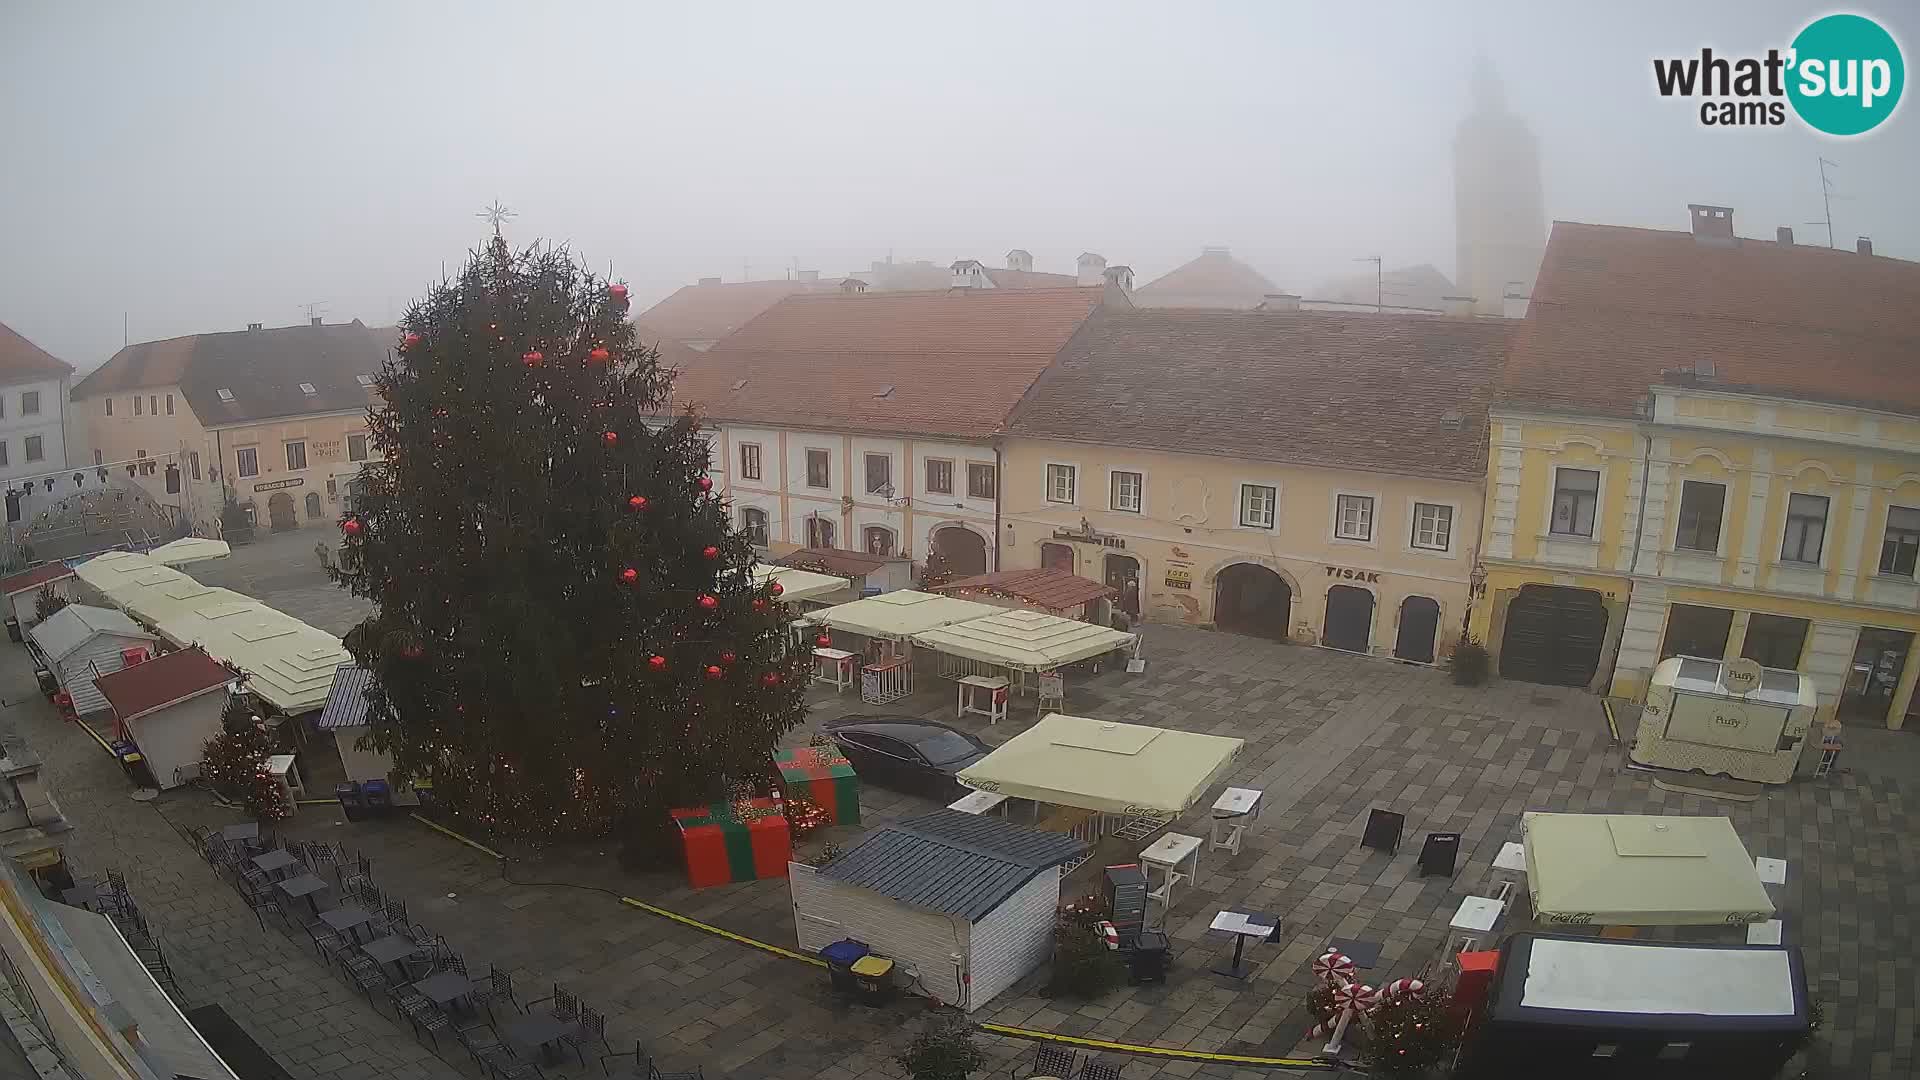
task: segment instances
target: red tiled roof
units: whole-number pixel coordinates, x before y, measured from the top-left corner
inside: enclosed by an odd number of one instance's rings
[[[1513,326],[1505,321],[1349,312],[1161,311],[1102,313],[1037,381],[1008,421],[1010,434],[1287,463],[1474,480],[1484,474],[1486,405]]]
[[[142,715],[225,685],[237,676],[196,647],[167,654],[98,678],[95,683],[123,723]]]
[[[48,353],[4,324],[0,322],[0,384],[10,384],[44,378],[63,378],[75,371],[71,366]]]
[[[1748,239],[1720,246],[1701,243],[1690,233],[1555,222],[1524,324],[1517,335],[1499,391],[1500,401],[1574,412],[1628,417],[1667,371],[1686,370],[1703,361],[1713,364],[1713,376],[1700,385],[1920,414],[1920,263],[1825,248]]]
[[[132,389],[178,385],[197,418],[207,427],[261,419],[364,409],[378,400],[375,390],[358,382],[360,375],[376,375],[397,335],[393,328],[370,328],[356,320],[347,324],[299,325],[277,328],[191,335],[126,346],[74,387],[71,395],[77,401]],[[304,393],[301,383],[315,387],[315,394]],[[223,388],[232,395],[232,401],[221,398]]]
[[[0,597],[8,596],[74,575],[74,570],[61,562],[51,562],[0,580]]]
[[[717,340],[738,329],[781,300],[797,293],[837,290],[837,284],[825,282],[812,283],[795,280],[771,280],[743,282],[720,282],[684,286],[636,317],[634,321],[679,342]]]
[[[931,591],[938,593],[953,593],[984,589],[1003,593],[1049,611],[1059,611],[1079,606],[1089,601],[1118,595],[1116,589],[1058,568],[1036,568],[996,572],[967,577],[934,587]]]
[[[775,564],[790,568],[814,570],[848,578],[864,576],[886,566],[887,558],[847,550],[827,548],[802,548],[777,560]]]
[[[675,383],[675,401],[713,419],[836,430],[984,438],[996,432],[1015,403],[1107,296],[1103,287],[1042,289],[964,289],[911,293],[822,294],[789,297],[716,345]]]

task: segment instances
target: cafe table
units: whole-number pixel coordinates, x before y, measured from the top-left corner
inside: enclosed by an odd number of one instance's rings
[[[305,898],[313,912],[318,916],[319,912],[315,895],[328,887],[323,880],[311,873],[307,873],[277,883],[276,887],[291,898]]]

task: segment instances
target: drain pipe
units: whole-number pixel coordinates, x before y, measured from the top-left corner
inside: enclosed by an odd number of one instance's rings
[[[1649,427],[1653,410],[1653,399],[1650,394],[1640,405],[1642,424],[1637,427],[1643,450],[1640,474],[1640,492],[1635,518],[1635,528],[1631,558],[1627,574],[1628,579],[1626,603],[1630,607],[1633,582],[1642,548],[1642,537],[1647,498],[1647,482],[1649,474],[1652,436]],[[1621,616],[1621,630],[1613,645],[1612,654],[1607,665],[1609,681],[1617,670],[1618,660],[1624,642],[1625,624],[1627,609],[1623,608]],[[1608,695],[1602,693],[1603,700]]]
[[[1004,486],[1002,450],[1001,441],[996,439],[994,443],[995,457],[995,502],[993,536],[993,571],[997,573],[1001,568],[1002,532],[1002,493]]]

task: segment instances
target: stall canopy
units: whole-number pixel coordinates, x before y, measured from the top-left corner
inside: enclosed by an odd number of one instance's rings
[[[810,613],[807,618],[811,623],[824,624],[835,630],[873,638],[904,639],[944,626],[986,617],[1002,610],[992,606],[913,590],[903,590],[870,597]]]
[[[161,565],[177,567],[228,557],[231,553],[230,545],[223,541],[200,537],[185,537],[151,549],[146,553],[148,558]]]
[[[1031,568],[990,573],[961,578],[936,587],[930,591],[965,599],[979,596],[1011,599],[1048,612],[1059,613],[1079,608],[1088,602],[1117,596],[1117,590],[1093,580],[1056,568]]]
[[[1030,671],[1044,671],[1133,645],[1136,635],[1089,623],[1025,609],[1003,609],[992,615],[915,634],[914,643],[941,652],[994,665]]]
[[[1765,921],[1775,912],[1750,856],[1727,817],[1644,816],[1527,813],[1522,823],[1530,896],[1536,916],[1548,924],[1657,926],[1738,924]]]
[[[352,662],[339,638],[243,596],[237,601],[212,604],[177,612],[156,624],[162,635],[179,644],[197,643],[214,657],[236,666],[249,676],[247,689],[278,711],[291,717],[323,707],[340,664]]]
[[[753,580],[757,585],[776,580],[782,587],[781,599],[788,602],[810,600],[846,589],[849,583],[846,579],[822,573],[765,563],[755,563],[752,568]]]
[[[81,564],[73,572],[86,588],[125,610],[129,599],[140,595],[143,590],[184,581],[197,585],[192,578],[173,568],[160,565],[145,555],[129,552],[106,552]]]
[[[1047,803],[1118,814],[1176,815],[1186,810],[1228,771],[1245,742],[1240,739],[1141,726],[1052,713],[960,773],[958,779],[970,788]]]

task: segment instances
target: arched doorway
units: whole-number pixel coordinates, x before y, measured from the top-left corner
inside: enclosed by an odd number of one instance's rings
[[[1394,655],[1399,659],[1422,663],[1432,663],[1435,655],[1435,641],[1440,615],[1440,607],[1436,601],[1422,596],[1409,596],[1402,601]]]
[[[1076,571],[1076,561],[1074,551],[1069,545],[1056,543],[1042,543],[1040,555],[1041,566],[1046,569],[1061,570],[1071,574]]]
[[[1580,687],[1590,685],[1597,673],[1609,619],[1601,595],[1596,591],[1558,586],[1525,585],[1508,605],[1498,662],[1502,677],[1543,684]]]
[[[1371,626],[1374,609],[1374,596],[1367,590],[1357,586],[1331,586],[1328,591],[1322,643],[1332,648],[1355,652],[1369,652],[1371,643]]]
[[[321,517],[322,511],[322,503],[320,495],[316,492],[310,492],[305,497],[306,514],[309,519],[317,519]]]
[[[1214,595],[1214,623],[1220,629],[1284,641],[1290,638],[1292,590],[1285,578],[1269,568],[1249,563],[1237,563],[1221,570],[1216,577]]]
[[[1130,619],[1138,619],[1140,615],[1140,573],[1138,561],[1130,556],[1109,553],[1105,557],[1104,568],[1105,584],[1117,591],[1115,606],[1126,613]]]
[[[932,545],[940,554],[948,571],[956,577],[987,573],[988,566],[985,540],[972,531],[960,526],[945,526],[935,529],[931,537]]]
[[[292,530],[298,527],[297,519],[293,497],[285,491],[276,492],[269,498],[268,507],[271,530],[275,532]]]

